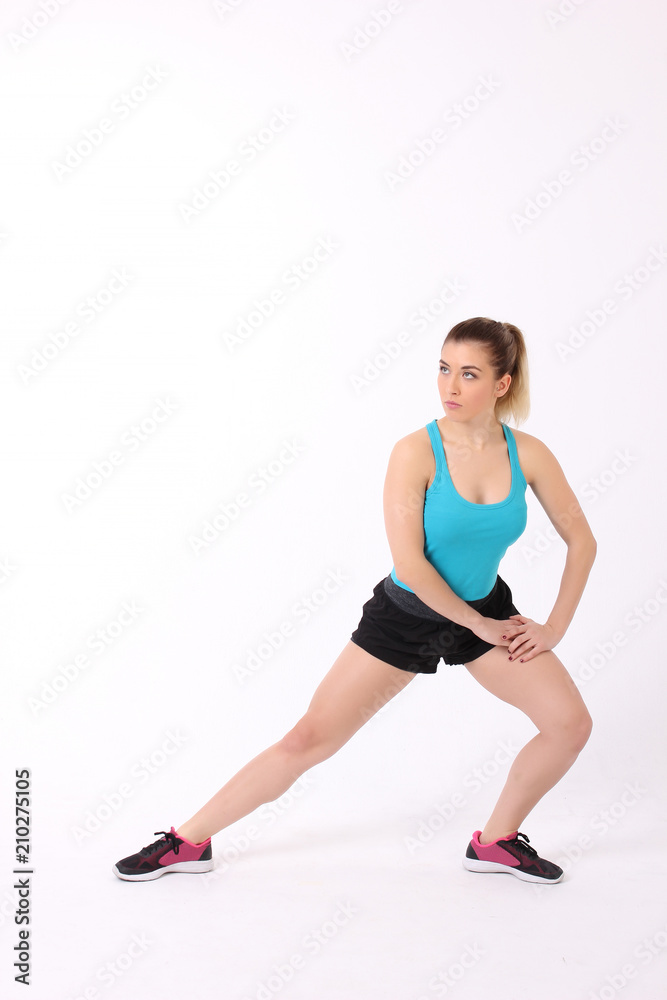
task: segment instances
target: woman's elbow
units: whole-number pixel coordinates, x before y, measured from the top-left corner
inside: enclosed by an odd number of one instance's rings
[[[579,534],[568,541],[568,546],[578,551],[587,555],[592,563],[595,559],[597,554],[597,541],[591,531],[584,534]]]
[[[419,575],[420,560],[417,558],[405,561],[395,562],[394,567],[397,578],[403,583],[412,588],[415,577]]]

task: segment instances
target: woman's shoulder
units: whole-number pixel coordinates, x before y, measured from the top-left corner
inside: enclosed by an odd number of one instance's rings
[[[427,427],[423,425],[397,439],[391,451],[392,458],[396,459],[402,465],[407,465],[423,473],[428,477],[432,477],[435,464],[430,436]]]
[[[515,438],[518,447],[523,447],[526,451],[530,451],[536,454],[544,451],[548,447],[539,438],[524,431],[511,427],[509,428]]]
[[[417,450],[422,450],[426,447],[430,447],[430,436],[426,425],[423,425],[418,428],[404,435],[396,441],[394,447],[398,450],[404,451]]]
[[[509,428],[514,436],[520,466],[529,485],[534,481],[539,471],[549,459],[556,458],[545,443],[535,436],[514,428]]]

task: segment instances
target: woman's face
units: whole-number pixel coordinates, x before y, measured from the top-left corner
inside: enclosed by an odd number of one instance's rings
[[[493,413],[496,400],[506,392],[511,379],[508,374],[499,379],[495,379],[486,351],[482,345],[470,342],[444,342],[439,363],[438,389],[445,413],[455,419],[469,420],[485,413]],[[450,401],[460,405],[449,406]]]

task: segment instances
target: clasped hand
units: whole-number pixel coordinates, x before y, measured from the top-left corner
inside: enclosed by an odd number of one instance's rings
[[[511,661],[519,660],[525,662],[531,659],[539,653],[553,648],[562,638],[551,625],[538,623],[524,615],[514,614],[503,620],[487,618],[476,632],[482,638],[496,645],[507,645],[508,657]]]
[[[525,616],[517,614],[508,617],[517,625],[517,631],[506,632],[504,638],[509,638],[508,653],[510,660],[518,660],[525,662],[541,652],[552,648],[560,641],[560,637],[552,626],[546,623],[540,624]]]

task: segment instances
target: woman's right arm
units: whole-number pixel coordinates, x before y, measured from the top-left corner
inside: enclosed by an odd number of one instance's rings
[[[428,455],[425,449],[426,443],[416,432],[399,440],[394,446],[390,455],[384,486],[383,502],[386,533],[397,577],[411,588],[424,603],[449,619],[468,628],[481,638],[494,644],[508,645],[516,629],[516,623],[509,620],[503,621],[484,617],[456,594],[424,555],[423,511],[428,472]],[[502,639],[503,634],[508,636],[507,640]]]

